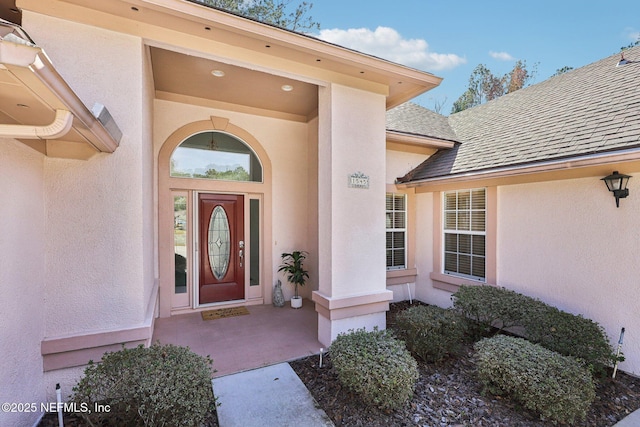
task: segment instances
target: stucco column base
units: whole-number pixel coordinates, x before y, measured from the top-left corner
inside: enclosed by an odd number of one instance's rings
[[[315,303],[315,308],[318,315],[318,340],[328,348],[332,341],[341,333],[345,333],[350,330],[361,329],[372,330],[376,327],[381,330],[386,328],[386,313],[389,309],[389,303],[393,298],[393,292],[386,290],[380,292],[335,298],[327,296],[318,291],[313,292],[312,299]]]

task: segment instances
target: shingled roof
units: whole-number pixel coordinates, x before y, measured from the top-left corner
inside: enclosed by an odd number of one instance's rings
[[[481,105],[449,116],[447,122],[453,132],[453,140],[458,141],[452,149],[439,151],[398,181],[405,182],[532,164],[541,162],[640,147],[640,46],[624,51],[628,64],[616,67],[621,55],[616,54],[594,63],[517,91]],[[434,120],[432,111],[421,124],[438,123],[432,130],[414,127],[421,132],[442,134],[442,120]]]
[[[448,123],[448,118],[414,103],[408,102],[389,110],[386,115],[386,130],[392,131],[450,141],[458,141],[455,133]]]

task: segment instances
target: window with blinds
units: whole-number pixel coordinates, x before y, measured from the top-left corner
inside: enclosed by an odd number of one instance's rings
[[[486,189],[473,189],[469,190],[444,192],[444,272],[477,280],[484,280],[486,276],[485,269],[486,212]]]
[[[406,196],[403,194],[386,193],[386,266],[388,270],[399,269],[406,268]]]

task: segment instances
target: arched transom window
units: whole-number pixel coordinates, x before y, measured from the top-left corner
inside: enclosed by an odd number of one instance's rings
[[[241,140],[224,132],[213,131],[194,134],[182,142],[172,153],[170,164],[170,176],[178,177],[234,181],[263,182],[262,167],[258,158],[251,148]]]

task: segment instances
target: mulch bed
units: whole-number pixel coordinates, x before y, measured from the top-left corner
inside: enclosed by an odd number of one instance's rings
[[[314,397],[320,406],[338,427],[364,426],[369,427],[406,426],[454,426],[497,427],[554,426],[549,422],[540,421],[537,415],[522,408],[508,399],[484,394],[476,379],[471,347],[467,347],[461,356],[438,364],[419,363],[420,376],[412,400],[399,410],[387,412],[366,405],[355,395],[342,387],[332,369],[330,354],[324,354],[322,369],[319,365],[319,356],[312,356],[289,363]],[[640,407],[640,379],[619,371],[615,379],[605,379],[597,386],[597,395],[585,422],[575,426],[604,427],[611,426]],[[387,326],[393,330],[395,314],[409,306],[408,302],[392,304],[387,316]],[[80,418],[72,414],[65,414],[65,427],[80,427],[85,426]],[[53,427],[58,425],[56,414],[46,414],[39,427]],[[203,427],[217,427],[218,423],[215,414],[211,414]]]
[[[553,426],[550,422],[541,421],[537,415],[522,408],[508,399],[484,394],[475,377],[475,366],[472,359],[473,353],[470,346],[458,357],[439,364],[419,363],[420,376],[412,400],[399,410],[386,412],[365,405],[358,397],[342,387],[332,369],[330,354],[324,356],[322,369],[319,365],[319,357],[315,356],[295,361],[291,365],[322,408],[337,426],[365,426],[369,427],[396,426],[471,426],[475,427],[496,426],[518,427],[525,426]],[[615,381],[609,378],[602,381],[597,387],[597,395],[585,422],[576,426],[604,427],[612,425],[640,407],[640,379],[618,371]],[[388,327],[393,328],[395,314],[408,307],[408,302],[391,304],[388,316]]]

